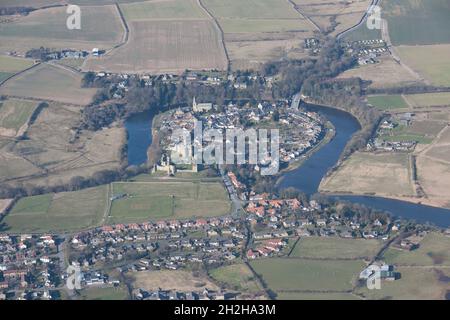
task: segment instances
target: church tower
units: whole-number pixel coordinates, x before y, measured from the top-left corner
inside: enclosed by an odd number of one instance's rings
[[[196,97],[194,95],[193,102],[193,110],[196,111],[197,109]]]

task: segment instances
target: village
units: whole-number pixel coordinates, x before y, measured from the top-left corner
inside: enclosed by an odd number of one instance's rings
[[[51,299],[60,295],[54,293],[65,288],[65,282],[68,276],[64,263],[80,268],[83,287],[108,287],[120,285],[120,279],[110,277],[107,270],[115,270],[125,275],[147,271],[190,269],[194,265],[212,268],[241,261],[285,256],[296,239],[314,236],[319,237],[334,237],[356,239],[379,239],[385,242],[399,235],[403,227],[401,220],[392,221],[385,215],[354,216],[350,217],[338,214],[332,205],[322,204],[315,200],[304,202],[296,198],[276,199],[267,194],[258,194],[245,203],[245,214],[241,216],[146,222],[105,226],[71,235],[23,235],[17,236],[5,234],[0,235],[0,283],[3,299]],[[137,288],[134,294],[136,299],[235,299],[240,293],[224,289],[220,292],[179,292],[163,291],[151,292]],[[397,245],[404,250],[413,250],[420,246],[422,236],[405,238]],[[236,178],[230,173],[230,179],[236,183]],[[65,255],[70,261],[65,261]]]
[[[196,120],[201,123],[203,128],[220,130],[233,129],[243,129],[254,128],[258,129],[275,128],[280,131],[280,138],[279,155],[281,163],[288,165],[300,159],[323,139],[326,129],[323,125],[323,121],[318,114],[312,112],[292,109],[287,101],[272,103],[262,101],[255,105],[248,103],[241,107],[231,102],[225,106],[218,106],[211,103],[198,103],[194,97],[192,107],[179,108],[165,113],[158,121],[157,129],[161,137],[160,143],[164,159],[155,170],[171,165],[170,160],[171,155],[178,154],[182,159],[193,155],[186,155],[185,141],[181,139],[173,141],[172,133],[183,129],[193,133]],[[255,170],[259,171],[270,163],[270,159],[260,159],[260,163],[255,166]],[[205,148],[210,144],[203,139],[201,147]],[[200,143],[195,136],[194,143]]]

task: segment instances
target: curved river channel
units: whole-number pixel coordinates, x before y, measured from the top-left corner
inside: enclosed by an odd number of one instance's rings
[[[318,192],[319,184],[330,168],[336,164],[345,146],[353,134],[360,129],[358,121],[348,113],[335,109],[321,106],[309,105],[307,110],[318,112],[324,116],[334,125],[336,132],[335,136],[331,141],[309,157],[300,167],[282,174],[279,188],[294,187],[310,195]],[[450,227],[450,210],[379,197],[349,195],[347,196],[334,196],[336,198],[362,204],[377,209],[389,212],[394,216],[417,221],[422,223],[429,222],[441,227]],[[147,162],[147,149],[152,144],[151,125],[154,114],[150,112],[146,112],[130,117],[126,122],[126,127],[128,134],[128,165],[139,165]]]

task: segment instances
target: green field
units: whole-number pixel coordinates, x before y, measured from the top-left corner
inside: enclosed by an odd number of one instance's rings
[[[430,266],[432,265],[439,266],[443,265],[450,266],[450,238],[438,233],[431,233],[422,240],[418,249],[412,251],[408,251],[392,248],[388,249],[384,256],[385,262],[392,264],[401,265]]]
[[[126,21],[139,20],[164,19],[208,19],[208,17],[195,0],[168,0],[170,1],[139,2],[121,5]]]
[[[97,188],[86,189],[81,191],[42,195],[22,198],[18,202],[12,209],[2,222],[6,224],[7,231],[20,233],[27,232],[54,232],[75,231],[84,228],[92,227],[99,224],[105,212],[107,203],[106,186],[96,187]]]
[[[262,19],[266,18],[273,19],[284,19],[288,18],[293,19],[297,19],[301,17],[287,1],[279,0],[229,0],[225,1],[219,0],[204,0],[203,3],[212,13],[216,18],[253,18]]]
[[[391,40],[394,45],[416,45],[429,44],[450,43],[450,3],[446,0],[387,0],[382,3],[384,18],[385,16],[388,21]]]
[[[417,94],[407,95],[406,98],[413,106],[418,107],[422,107],[445,106],[450,106],[450,92],[442,92],[440,93],[433,93]]]
[[[14,73],[0,72],[0,83],[5,80],[12,76],[13,74]]]
[[[45,100],[49,100],[77,104],[89,104],[97,89],[90,89],[81,88],[81,82],[82,76],[80,74],[66,70],[61,67],[57,67],[52,65],[42,64],[27,71],[6,82],[0,89],[0,94],[29,98],[35,98]]]
[[[37,102],[28,101],[22,100],[7,100],[5,101],[0,101],[0,128],[11,129],[17,132],[21,127],[27,123],[37,106]]]
[[[87,288],[80,291],[80,299],[85,300],[125,300],[130,299],[126,287],[109,287],[105,288],[97,287]]]
[[[316,293],[294,292],[278,292],[276,299],[279,300],[359,300],[360,298],[350,293]]]
[[[381,95],[379,96],[370,96],[366,99],[368,99],[368,103],[375,107],[376,107],[381,110],[386,110],[403,108],[407,108],[409,106],[408,105],[405,101],[401,95]]]
[[[416,141],[422,144],[430,144],[440,131],[445,127],[445,123],[439,123],[432,121],[425,120],[423,121],[414,121],[411,125],[407,126],[403,125],[399,125],[393,129],[389,131],[389,133],[381,135],[380,138],[387,141]]]
[[[20,58],[8,56],[0,55],[0,72],[11,73],[15,73],[21,71],[30,67],[34,64],[34,61],[29,59]]]
[[[403,61],[410,67],[419,73],[432,84],[438,86],[450,86],[450,44],[446,44],[444,45],[422,46],[399,46],[397,49]]]
[[[290,257],[321,258],[337,259],[342,258],[346,259],[363,258],[371,259],[378,251],[381,247],[382,243],[377,240],[353,239],[316,237],[308,237],[300,239],[293,251]]]
[[[32,66],[34,62],[32,60],[8,56],[0,55],[0,83],[13,75],[18,72],[26,69]]]
[[[320,290],[347,291],[352,289],[352,284],[364,267],[364,263],[358,260],[352,261],[340,260],[342,261],[289,259],[271,258],[252,261],[251,265],[267,284],[269,288],[275,291],[294,290],[299,290],[303,291],[312,290]]]
[[[370,40],[374,40],[383,38],[382,37],[381,32],[379,29],[371,29],[367,28],[366,22],[361,25],[344,36],[344,39],[348,41]]]
[[[233,290],[251,292],[257,292],[262,290],[258,283],[255,279],[252,273],[246,265],[242,263],[235,264],[226,266],[211,270],[209,275],[214,279],[220,283],[223,283],[232,288]]]
[[[402,275],[400,279],[393,281],[382,281],[380,290],[369,290],[364,286],[356,290],[356,293],[361,294],[367,299],[371,299],[414,300],[432,300],[445,299],[445,294],[449,289],[448,280],[444,279],[450,276],[450,269],[443,269],[405,268],[400,268],[395,269]]]
[[[128,197],[114,201],[111,207],[110,220],[115,223],[120,222],[136,222],[151,219],[180,218],[218,216],[229,213],[230,207],[227,193],[223,186],[220,182],[213,182],[209,183],[203,182],[173,181],[162,181],[144,182],[113,183],[113,194],[127,194]]]

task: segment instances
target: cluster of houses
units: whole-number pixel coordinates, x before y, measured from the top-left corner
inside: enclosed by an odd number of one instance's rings
[[[215,264],[236,259],[240,254],[243,242],[246,236],[239,226],[239,221],[235,221],[231,217],[202,219],[179,221],[180,220],[152,222],[137,224],[106,226],[76,235],[71,239],[71,246],[79,264],[86,269],[120,261],[123,265],[121,271],[137,271],[167,269],[176,270],[190,263],[202,263]]]
[[[134,294],[134,299],[139,300],[230,300],[235,299],[238,294],[233,292],[220,291],[216,291],[206,288],[200,291],[191,291],[169,290],[163,290],[159,289],[157,290],[151,291],[140,289],[135,290]]]
[[[246,207],[247,214],[246,218],[249,222],[251,227],[254,244],[247,252],[247,257],[252,259],[282,254],[290,239],[313,236],[331,237],[377,239],[388,240],[391,232],[397,232],[399,229],[399,225],[378,219],[373,219],[373,221],[366,221],[356,216],[351,218],[328,212],[328,208],[323,208],[320,204],[312,200],[306,205],[295,199],[274,200],[264,199],[250,201]]]
[[[57,242],[59,241],[57,237],[49,235],[20,235],[16,236],[4,234],[0,234],[0,290],[31,289],[47,289],[56,287],[58,284],[60,268],[60,261],[58,254]]]
[[[361,40],[347,43],[347,48],[348,52],[352,54],[356,58],[358,59],[358,64],[361,65],[374,64],[379,62],[378,58],[383,55],[387,55],[389,52],[385,41],[381,39],[375,39],[371,40]]]
[[[244,129],[248,127],[257,128],[269,125],[280,130],[280,140],[279,153],[281,162],[290,163],[304,156],[306,152],[315,146],[323,136],[324,130],[319,117],[316,113],[290,109],[286,100],[273,103],[262,101],[255,105],[248,104],[244,106],[239,106],[231,102],[221,108],[209,103],[198,103],[194,97],[192,108],[180,108],[170,111],[159,120],[159,128],[161,139],[160,144],[165,154],[176,154],[183,159],[193,158],[192,148],[186,148],[186,142],[183,137],[174,137],[169,133],[184,130],[190,132],[194,130],[195,121],[201,122],[203,130],[212,129]],[[254,169],[258,171],[270,163],[270,159],[263,159]],[[198,143],[198,147],[207,147],[209,142],[197,140],[194,135],[193,145]],[[226,136],[224,136],[224,145],[226,142]]]
[[[304,39],[304,48],[310,50],[310,52],[314,55],[318,54],[319,53],[321,48],[320,41],[319,39],[313,38],[308,38]]]
[[[367,151],[405,152],[409,152],[413,151],[417,145],[418,141],[416,140],[409,140],[397,139],[391,138],[394,136],[396,128],[400,126],[407,127],[411,124],[412,115],[410,113],[407,113],[396,116],[396,119],[386,119],[380,123],[376,133],[375,132],[374,138],[369,141],[367,145]],[[386,137],[391,137],[387,140]]]

